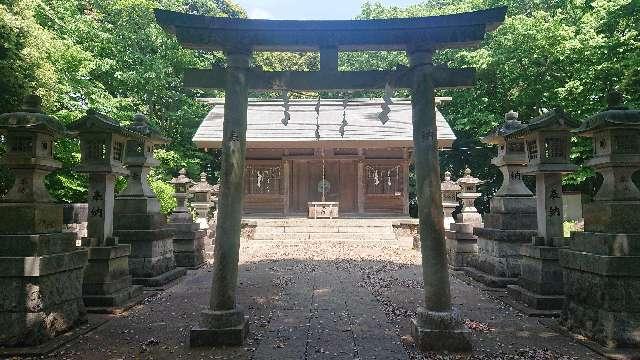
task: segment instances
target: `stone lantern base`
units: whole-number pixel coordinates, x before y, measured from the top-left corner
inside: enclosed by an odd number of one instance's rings
[[[171,223],[171,225],[175,231],[175,234],[173,239],[175,262],[177,267],[197,268],[203,265],[205,260],[205,234],[206,230],[200,230],[200,225],[196,223]]]
[[[433,351],[468,352],[472,350],[471,335],[470,330],[466,328],[456,312],[437,312],[429,311],[423,308],[418,308],[416,318],[412,320],[412,334],[417,348],[422,352]]]
[[[477,240],[477,236],[473,234],[473,228],[479,225],[459,223],[450,223],[450,230],[445,231],[446,239],[448,263],[455,270],[460,270],[470,266],[477,261],[478,249]]]
[[[120,214],[116,211],[114,235],[118,237],[120,242],[131,245],[131,253],[129,257],[129,268],[133,284],[154,287],[162,286],[186,274],[186,268],[176,268],[173,243],[174,230],[168,226],[164,215],[159,213],[141,214]],[[124,200],[116,199],[116,209],[128,209],[127,205],[131,200]]]
[[[202,312],[201,323],[199,327],[192,328],[190,334],[190,347],[213,346],[220,346],[224,345],[231,346],[239,346],[243,345],[248,334],[248,317],[244,316],[244,311],[237,309],[228,311],[215,311],[207,310]]]
[[[0,298],[0,323],[4,329],[0,333],[0,346],[9,347],[34,346],[42,343],[86,321],[86,312],[82,298],[82,285],[83,269],[87,262],[87,251],[76,247],[75,233],[50,233],[33,235],[0,235],[0,287],[2,291]]]
[[[488,286],[501,288],[517,284],[521,271],[520,261],[521,257],[520,250],[523,244],[531,243],[532,237],[537,235],[536,205],[536,197],[495,197],[490,200],[491,213],[484,215],[484,228],[474,227],[474,234],[478,236],[478,255],[471,267],[465,268],[465,272],[470,276]]]
[[[89,253],[89,262],[84,272],[83,291],[84,302],[91,312],[117,312],[128,306],[143,294],[142,286],[133,285],[129,271],[129,262],[130,246],[126,244],[116,244],[112,246],[96,246],[88,247]],[[90,239],[86,238],[82,240],[86,246]]]
[[[640,346],[640,338],[637,333],[640,328],[640,302],[637,297],[640,292],[640,234],[619,234],[588,232],[575,232],[570,239],[568,249],[560,250],[560,263],[564,271],[564,288],[566,299],[562,314],[561,323],[570,330],[595,341],[607,349],[617,350],[634,349],[636,354]]]
[[[560,248],[556,247],[542,246],[538,246],[531,244],[524,244],[521,249],[521,274],[517,285],[508,285],[508,294],[515,300],[523,304],[532,309],[544,311],[548,311],[550,316],[561,310],[564,304],[563,287],[563,273],[559,263],[559,254]]]

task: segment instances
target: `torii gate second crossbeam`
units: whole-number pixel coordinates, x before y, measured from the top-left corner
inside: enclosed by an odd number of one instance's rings
[[[413,336],[420,350],[466,351],[471,349],[469,333],[452,308],[444,233],[435,119],[435,88],[473,86],[474,69],[454,69],[433,65],[432,57],[434,50],[477,46],[487,31],[492,31],[505,20],[506,6],[474,12],[421,18],[339,21],[283,21],[219,18],[156,10],[156,19],[165,30],[174,34],[185,48],[224,51],[228,67],[208,70],[189,70],[184,74],[185,87],[225,89],[225,96],[222,150],[222,170],[210,308],[202,313],[201,325],[191,330],[190,339],[191,346],[242,345],[247,334],[248,322],[236,301],[247,121],[248,90],[343,90],[379,89],[388,84],[395,88],[406,88],[411,90],[415,165],[424,286],[425,306],[417,308],[417,315],[413,322]],[[407,51],[410,68],[385,71],[338,72],[338,51],[384,50]],[[250,68],[251,54],[256,51],[320,51],[320,70],[308,72],[264,72]]]

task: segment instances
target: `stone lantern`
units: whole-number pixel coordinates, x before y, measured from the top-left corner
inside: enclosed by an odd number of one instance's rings
[[[64,332],[87,319],[82,297],[82,273],[87,261],[87,251],[76,247],[74,233],[63,233],[63,205],[54,203],[47,191],[44,182],[45,176],[61,166],[53,157],[54,141],[67,133],[65,128],[54,118],[43,113],[41,109],[41,98],[35,95],[25,97],[21,111],[0,115],[0,130],[4,132],[8,150],[2,162],[15,176],[15,182],[5,197],[0,199],[0,286],[2,290],[0,305],[0,323],[4,325],[0,335],[0,347],[14,347],[38,345]]]
[[[503,179],[501,186],[495,194],[496,197],[530,197],[534,196],[522,181],[522,175],[527,163],[524,139],[515,137],[506,136],[527,126],[519,121],[517,112],[511,111],[505,114],[505,122],[491,133],[482,139],[484,143],[497,146],[498,150],[497,156],[492,159],[492,164],[498,167],[502,173]]]
[[[191,187],[189,190],[193,197],[191,203],[196,212],[196,222],[200,225],[200,229],[205,230],[209,228],[208,221],[208,214],[210,209],[214,204],[212,194],[214,190],[214,186],[212,186],[207,182],[206,173],[200,173],[200,181]]]
[[[488,286],[501,288],[511,284],[517,283],[521,270],[520,263],[520,249],[522,244],[531,242],[531,237],[536,234],[536,203],[534,195],[530,192],[523,182],[523,173],[527,163],[524,139],[508,136],[512,133],[525,127],[518,119],[518,113],[510,110],[505,116],[505,121],[481,140],[485,143],[497,146],[497,155],[492,159],[492,163],[499,168],[503,175],[502,185],[490,200],[490,211],[483,216],[483,227],[477,227],[472,231],[477,235],[478,255],[471,268],[464,269],[468,275]]]
[[[640,110],[632,110],[622,105],[622,95],[614,92],[608,99],[609,105],[607,109],[586,119],[575,133],[592,139],[593,157],[585,163],[602,175],[604,180],[593,201],[584,205],[584,232],[572,232],[568,248],[560,250],[560,262],[564,271],[566,298],[561,321],[564,326],[597,342],[613,355],[620,351],[620,358],[634,358],[640,347],[638,332],[640,328],[640,308],[638,304],[638,290],[640,286],[640,199],[640,193],[632,180],[632,174],[640,170]]]
[[[528,165],[524,173],[536,176],[536,188],[538,235],[537,245],[555,246],[563,244],[563,215],[562,192],[562,175],[577,170],[577,166],[571,163],[569,158],[570,152],[570,130],[578,126],[562,110],[558,109],[547,112],[537,118],[531,120],[530,124],[523,128],[510,134],[510,138],[521,138],[525,139]]]
[[[190,197],[189,188],[194,184],[192,180],[186,176],[186,171],[184,168],[179,171],[179,176],[171,179],[170,183],[174,186],[174,196],[176,199],[177,205],[170,217],[170,222],[177,223],[192,222],[192,216],[187,205],[187,199]]]
[[[132,245],[132,249],[129,260],[130,266],[130,272],[133,277],[133,283],[152,287],[161,286],[185,274],[187,269],[176,269],[173,242],[174,229],[167,225],[166,216],[160,212],[160,203],[151,189],[147,178],[152,167],[159,164],[153,154],[155,146],[167,143],[167,139],[161,135],[159,131],[150,125],[144,115],[138,114],[133,117],[133,123],[126,128],[139,135],[127,141],[124,162],[130,173],[127,182],[127,187],[116,196],[114,212],[114,232],[122,243],[128,243]]]
[[[457,198],[462,201],[463,207],[455,222],[451,223],[445,231],[447,247],[447,253],[449,264],[453,269],[461,269],[471,265],[475,259],[478,253],[477,242],[477,238],[473,233],[474,227],[483,227],[482,218],[475,207],[474,202],[481,194],[477,192],[477,185],[485,183],[479,179],[472,176],[470,168],[465,168],[465,175],[456,182],[460,190],[457,194]]]
[[[461,191],[457,195],[462,202],[463,207],[458,219],[460,223],[477,224],[482,224],[482,218],[475,207],[475,200],[482,195],[477,192],[477,186],[485,183],[479,179],[472,176],[470,168],[466,168],[463,177],[457,180],[457,184],[461,187]]]
[[[126,154],[126,141],[137,135],[123,128],[113,119],[91,109],[70,128],[80,139],[81,163],[75,170],[89,175],[88,196],[87,237],[82,239],[82,245],[89,249],[89,261],[84,273],[83,288],[83,296],[86,306],[97,311],[117,312],[142,294],[142,286],[132,286],[128,258],[132,247],[128,244],[119,244],[118,238],[113,236],[113,218],[116,177],[130,174],[122,165]]]
[[[124,167],[125,147],[127,141],[133,134],[124,128],[116,121],[103,114],[97,112],[90,108],[86,114],[70,127],[70,130],[77,134],[80,140],[81,162],[75,170],[89,175],[87,237],[84,241],[83,246],[114,246],[118,243],[113,237],[113,218],[114,188],[116,177],[129,175],[129,171]]]
[[[175,192],[175,197],[177,201],[177,206],[169,218],[170,226],[174,228],[175,232],[173,241],[176,266],[192,268],[196,268],[200,266],[204,263],[204,241],[205,231],[200,229],[199,223],[194,223],[192,215],[185,201],[192,195],[188,192],[194,181],[186,176],[186,169],[180,169],[178,177],[172,179],[170,183],[174,186]]]
[[[521,138],[525,140],[527,157],[529,162],[524,174],[536,175],[537,224],[537,235],[530,244],[525,244],[520,248],[521,260],[521,272],[518,284],[510,285],[508,291],[512,298],[527,305],[528,308],[542,311],[559,312],[564,302],[563,291],[563,274],[558,261],[559,247],[564,245],[563,224],[562,175],[576,170],[577,166],[570,163],[569,157],[570,149],[570,131],[576,124],[561,110],[552,110],[534,119],[525,127],[510,134],[509,138]]]
[[[441,190],[443,203],[444,217],[444,224],[445,230],[449,228],[451,223],[456,222],[453,218],[452,214],[459,204],[459,202],[456,195],[460,192],[461,188],[457,183],[451,180],[451,172],[446,171],[444,180],[441,184]]]

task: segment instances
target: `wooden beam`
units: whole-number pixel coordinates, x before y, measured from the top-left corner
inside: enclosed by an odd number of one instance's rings
[[[357,20],[320,20],[302,21],[245,19],[210,17],[155,9],[156,21],[168,32],[175,34],[177,39],[185,48],[228,51],[239,47],[253,51],[316,51],[324,47],[334,47],[341,51],[390,50],[405,50],[411,47],[421,47],[426,46],[431,49],[468,47],[477,46],[484,37],[485,33],[492,30],[505,20],[506,7],[495,8],[465,13],[417,18]]]
[[[326,48],[322,48],[320,51],[320,68],[322,71],[337,72],[338,70],[338,52],[337,48],[333,47]]]
[[[388,82],[394,89],[410,89],[413,85],[412,80],[414,74],[409,70],[373,71],[352,71],[348,72],[326,71],[265,72],[257,70],[253,70],[248,73],[248,84],[250,89],[257,90],[283,90],[287,89],[315,91],[320,90],[351,90],[384,89]],[[435,88],[453,88],[473,86],[475,79],[475,70],[470,68],[452,69],[445,66],[434,66],[433,79]],[[185,88],[216,89],[224,89],[226,85],[226,69],[214,69],[210,70],[198,69],[192,69],[185,72],[183,80]]]

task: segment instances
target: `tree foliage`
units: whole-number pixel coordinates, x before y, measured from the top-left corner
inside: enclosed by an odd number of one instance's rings
[[[440,107],[458,137],[453,149],[442,153],[441,165],[459,177],[466,166],[470,166],[475,175],[487,181],[483,189],[483,201],[480,207],[488,209],[487,198],[495,192],[501,180],[501,174],[488,162],[495,151],[480,144],[479,138],[503,121],[503,114],[512,109],[518,112],[525,123],[546,109],[561,107],[578,121],[604,108],[604,96],[613,89],[618,87],[626,96],[626,103],[632,107],[640,106],[640,38],[638,24],[640,20],[640,0],[593,1],[573,0],[548,1],[544,0],[429,0],[406,8],[386,7],[378,3],[365,3],[358,18],[365,19],[428,16],[475,10],[504,5],[508,6],[508,18],[497,30],[489,34],[478,49],[448,50],[437,52],[433,61],[456,67],[474,67],[477,71],[477,82],[473,88],[439,91],[440,95],[452,97],[452,101]],[[399,53],[359,53],[346,56],[348,63],[355,62],[357,68],[391,68],[397,64],[406,64],[406,55]],[[565,178],[565,185],[590,192],[594,187],[594,173],[586,167]],[[572,160],[580,165],[591,154],[590,143],[584,139],[575,138],[573,142]]]

